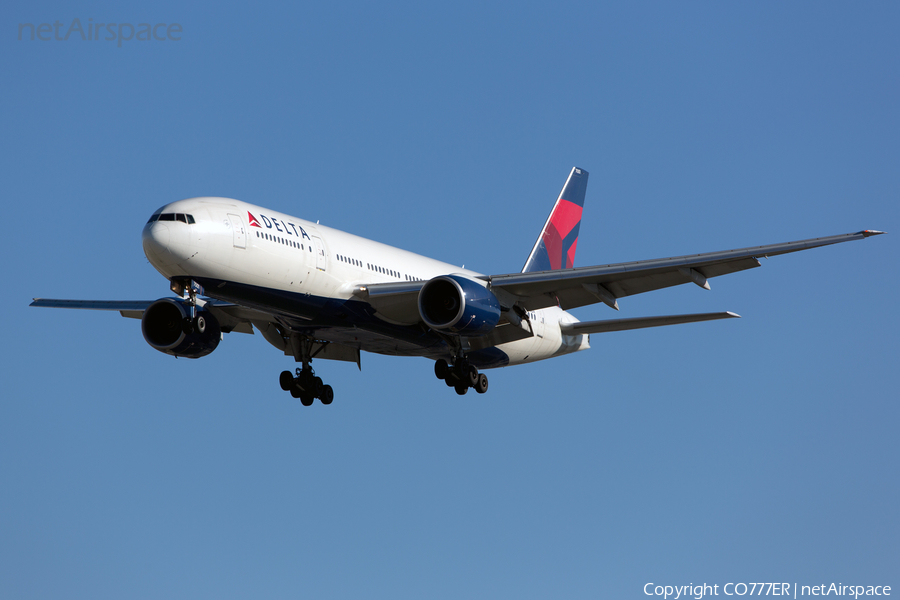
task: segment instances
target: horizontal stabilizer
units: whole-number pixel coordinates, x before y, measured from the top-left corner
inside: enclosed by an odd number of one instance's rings
[[[706,321],[730,318],[741,318],[734,312],[718,312],[716,313],[706,313],[633,318],[573,323],[560,323],[561,330],[564,335],[575,335],[630,330],[644,328]]]

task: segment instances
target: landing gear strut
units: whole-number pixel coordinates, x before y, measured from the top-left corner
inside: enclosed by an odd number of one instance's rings
[[[488,379],[486,375],[478,372],[477,368],[468,363],[463,356],[456,360],[454,365],[449,365],[446,360],[442,359],[437,360],[435,364],[435,374],[438,379],[444,380],[448,387],[454,387],[458,395],[465,395],[469,388],[474,388],[477,393],[482,394],[486,392],[488,388]]]
[[[320,399],[323,405],[329,405],[333,402],[334,396],[332,386],[324,384],[321,378],[316,376],[310,364],[312,360],[311,351],[313,339],[293,333],[287,341],[292,347],[296,361],[302,363],[302,368],[297,368],[294,374],[289,371],[283,371],[279,377],[279,382],[282,389],[289,392],[293,398],[299,398],[303,406],[311,406],[316,398]]]

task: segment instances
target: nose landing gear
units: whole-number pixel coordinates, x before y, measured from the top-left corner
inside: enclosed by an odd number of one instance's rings
[[[448,387],[454,387],[458,395],[465,395],[469,388],[474,388],[477,393],[482,394],[486,392],[488,388],[488,379],[486,375],[478,372],[477,368],[468,363],[464,358],[456,361],[455,365],[449,365],[445,359],[439,359],[435,364],[435,374],[438,379],[444,380]]]
[[[206,319],[202,314],[198,314],[197,305],[197,298],[198,292],[202,294],[202,287],[197,284],[192,280],[188,279],[183,280],[179,279],[174,279],[170,281],[170,289],[179,296],[183,298],[187,295],[187,304],[190,310],[190,314],[183,319],[181,327],[184,335],[190,335],[196,332],[201,334],[205,333],[207,325]]]
[[[189,335],[195,332],[201,334],[205,333],[207,325],[206,318],[202,315],[197,315],[193,317],[190,316],[185,318],[182,323],[182,329],[185,334]],[[196,309],[195,305],[191,305],[192,312],[196,314]]]

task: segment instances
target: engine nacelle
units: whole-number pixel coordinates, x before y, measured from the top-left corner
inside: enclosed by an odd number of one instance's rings
[[[501,310],[499,302],[492,292],[475,281],[459,275],[447,275],[433,278],[421,288],[418,298],[418,306],[421,317],[427,326],[433,329],[468,336],[477,336],[487,334],[499,323]]]
[[[185,333],[185,324],[189,321],[190,309],[185,302],[170,298],[165,298],[156,301],[145,310],[142,319],[142,332],[145,340],[156,350],[177,357],[198,358],[210,354],[219,344],[221,337],[221,329],[217,319],[208,311],[198,309],[196,319],[190,329],[191,333]]]

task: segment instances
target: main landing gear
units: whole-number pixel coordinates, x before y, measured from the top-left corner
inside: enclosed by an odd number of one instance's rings
[[[283,371],[279,377],[279,382],[282,389],[289,392],[293,398],[299,398],[303,406],[311,406],[317,397],[325,405],[330,405],[334,398],[333,387],[324,384],[321,378],[316,376],[314,371],[310,365],[314,355],[313,351],[314,339],[293,332],[286,340],[292,350],[296,361],[302,363],[302,367],[295,370],[296,376],[289,371]]]
[[[465,395],[469,388],[474,388],[477,393],[482,394],[486,392],[488,388],[488,379],[486,375],[478,372],[477,368],[471,365],[464,359],[457,360],[455,365],[449,365],[445,359],[438,359],[435,364],[435,374],[438,379],[444,380],[448,387],[454,387],[458,395]]]
[[[324,385],[322,379],[318,377],[310,366],[306,365],[302,368],[296,368],[296,377],[289,371],[284,371],[280,374],[279,381],[282,389],[290,392],[292,397],[299,398],[303,406],[313,405],[314,399],[318,398],[325,405],[331,404],[334,397],[333,388],[329,385]]]

